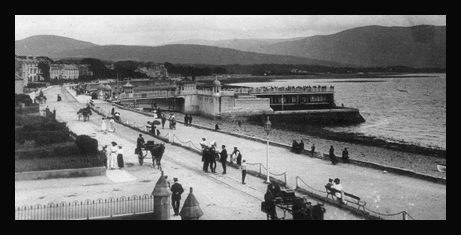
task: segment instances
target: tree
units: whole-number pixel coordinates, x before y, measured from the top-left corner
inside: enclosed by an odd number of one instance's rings
[[[41,74],[47,82],[50,81],[50,66],[46,63],[41,61],[38,63],[38,67],[41,72],[42,72]]]
[[[105,65],[102,61],[98,59],[89,58],[85,58],[81,60],[80,59],[80,64],[89,64],[89,68],[93,73],[93,77],[100,78],[104,78],[111,77],[111,72]]]

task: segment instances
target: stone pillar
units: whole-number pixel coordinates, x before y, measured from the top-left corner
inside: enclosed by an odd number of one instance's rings
[[[194,188],[190,187],[190,193],[186,199],[182,208],[179,214],[180,214],[182,220],[199,220],[199,219],[203,214],[198,202],[192,192]]]
[[[170,204],[171,198],[170,200],[171,193],[170,189],[164,177],[163,171],[161,171],[161,175],[155,186],[154,190],[153,190],[152,194],[154,197],[154,212],[153,219],[156,220],[169,220],[170,216]]]

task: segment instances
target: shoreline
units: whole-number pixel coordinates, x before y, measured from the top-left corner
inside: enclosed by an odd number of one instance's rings
[[[365,78],[372,79],[395,78],[409,78],[422,77],[420,78],[428,77],[432,77],[436,75],[442,73],[424,73],[418,74],[398,73],[371,73],[367,74],[319,74],[297,75],[281,75],[259,76],[250,76],[220,77],[219,80],[223,86],[232,83],[237,83],[260,82],[270,82],[275,80],[298,79],[346,79],[360,79]],[[214,81],[215,77],[211,78],[197,78],[196,81],[208,83]]]
[[[333,132],[305,126],[301,128],[295,124],[284,124],[283,127],[278,126],[274,126],[270,134],[270,139],[278,143],[291,145],[293,140],[304,140],[306,150],[310,151],[312,143],[316,146],[316,152],[327,154],[330,146],[334,146],[335,153],[339,158],[344,147],[348,148],[350,158],[356,160],[363,160],[387,166],[401,168],[428,175],[441,178],[446,177],[446,173],[439,172],[436,167],[437,163],[446,164],[446,150],[437,150],[408,144],[392,143],[372,137],[360,136],[354,134]],[[266,139],[266,132],[261,124],[253,123],[242,119],[228,120],[219,120],[197,115],[193,115],[193,119],[192,124],[196,124],[213,128],[218,122],[220,130],[259,138]],[[183,122],[185,114],[177,112],[169,112],[175,114],[177,120]],[[243,122],[241,127],[237,125],[238,120]],[[439,155],[434,155],[435,151]],[[307,127],[309,131],[305,132]],[[315,131],[311,130],[318,129]]]

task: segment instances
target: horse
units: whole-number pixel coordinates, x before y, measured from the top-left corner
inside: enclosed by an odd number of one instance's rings
[[[82,108],[77,112],[79,121],[80,119],[83,115],[83,118],[84,122],[89,121],[89,120],[90,115],[92,115],[92,113],[90,109],[88,108]]]
[[[144,147],[146,150],[146,154],[144,157],[146,156],[149,150],[152,156],[153,166],[154,168],[156,164],[158,169],[161,169],[161,160],[163,156],[163,154],[165,150],[165,145],[164,143],[158,144],[154,144],[154,141],[147,141],[147,142],[144,146]]]

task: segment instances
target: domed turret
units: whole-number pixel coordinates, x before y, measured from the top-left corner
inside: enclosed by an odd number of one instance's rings
[[[221,83],[218,79],[217,81],[217,77],[213,82],[213,86],[221,86]]]

